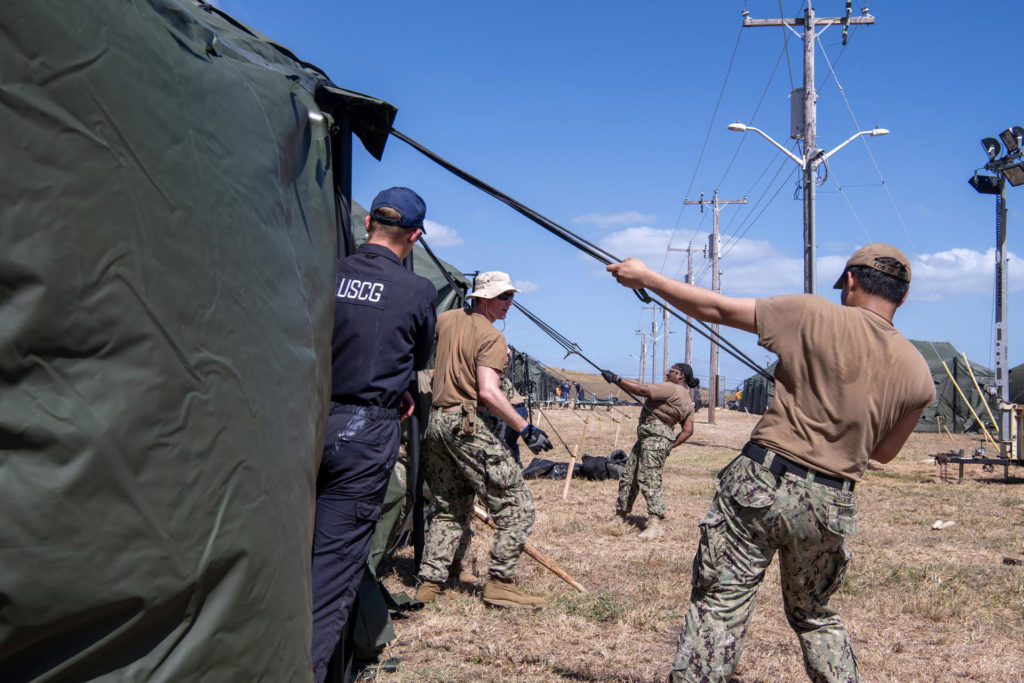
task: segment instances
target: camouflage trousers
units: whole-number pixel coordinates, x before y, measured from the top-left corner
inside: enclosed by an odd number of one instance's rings
[[[775,455],[770,450],[763,466],[741,455],[717,474],[717,494],[700,525],[701,539],[693,564],[690,605],[681,632],[671,674],[671,681],[728,681],[742,653],[746,630],[753,612],[756,592],[774,555],[779,552],[781,584],[786,618],[800,641],[806,671],[813,681],[858,681],[857,664],[847,632],[837,612],[828,607],[828,599],[843,582],[850,556],[843,543],[858,529],[855,492],[842,491],[790,474],[779,476],[767,469]]]
[[[666,513],[662,488],[662,469],[671,449],[675,437],[673,429],[658,420],[645,423],[641,422],[637,428],[637,438],[619,479],[619,491],[615,508],[617,512],[630,513],[638,493],[642,493],[647,504],[648,516],[664,519]]]
[[[493,577],[510,580],[514,577],[519,560],[535,519],[534,503],[518,465],[501,439],[496,419],[476,416],[474,435],[462,434],[462,413],[434,410],[424,436],[423,467],[425,480],[435,498],[436,510],[427,530],[423,557],[419,573],[420,579],[440,583],[446,580],[465,528],[472,523],[474,494],[484,503],[496,526],[490,557],[489,575]]]

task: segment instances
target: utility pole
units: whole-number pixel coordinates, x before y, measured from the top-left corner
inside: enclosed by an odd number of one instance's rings
[[[669,316],[667,308],[662,308],[663,318],[664,337],[663,348],[663,371],[667,373],[669,366]]]
[[[816,187],[815,178],[819,152],[815,144],[816,108],[816,97],[814,69],[814,46],[817,35],[815,26],[823,26],[822,32],[830,26],[840,24],[843,28],[843,46],[848,42],[848,25],[853,24],[874,24],[874,18],[864,8],[862,17],[851,17],[852,1],[847,0],[845,17],[816,17],[809,1],[804,17],[771,19],[752,19],[744,9],[743,27],[770,26],[774,27],[783,26],[799,35],[792,27],[803,26],[804,58],[804,86],[802,90],[793,90],[792,97],[802,94],[802,121],[797,118],[797,108],[793,106],[793,131],[790,137],[804,140],[804,152],[802,161],[803,175],[804,259],[804,292],[815,293],[816,259],[815,230],[815,203]]]
[[[640,335],[640,354],[639,359],[640,365],[639,370],[638,381],[643,382],[645,374],[646,348],[646,342],[647,332],[642,329],[636,331],[636,334]]]
[[[694,284],[693,279],[693,253],[700,253],[707,257],[707,248],[699,249],[689,246],[684,249],[668,247],[667,252],[679,251],[683,251],[687,252],[687,274],[685,280],[686,284]],[[692,365],[692,324],[691,317],[687,315],[686,320],[687,324],[685,334],[685,364]],[[666,321],[667,319],[667,310],[666,312]]]
[[[1024,185],[1024,127],[1013,126],[1000,133],[999,138],[985,138],[981,141],[990,159],[984,168],[996,175],[980,175],[976,170],[969,182],[979,193],[996,195],[995,304],[995,360],[996,396],[999,402],[999,420],[1000,458],[1010,457],[1011,407],[1009,400],[1008,328],[1008,279],[1006,245],[1007,228],[1006,183],[1015,186]],[[1024,460],[1024,436],[1024,425],[1019,422],[1017,460]],[[1002,145],[1006,151],[1002,156]]]
[[[995,320],[995,346],[996,386],[999,403],[999,421],[1000,457],[1005,458],[1010,457],[1011,412],[1009,408],[1009,367],[1007,350],[1008,346],[1008,327],[1006,322],[1008,303],[1008,293],[1007,260],[1005,246],[1007,222],[1007,210],[1005,198],[1005,181],[1000,178],[1000,192],[996,197],[996,252],[995,289],[996,297]],[[1018,459],[1024,458],[1024,454],[1017,452]]]
[[[700,200],[684,200],[684,204],[700,204],[702,213],[705,204],[713,206],[713,232],[709,239],[708,251],[712,261],[712,290],[719,294],[721,290],[720,283],[719,256],[720,252],[719,211],[721,205],[730,204],[747,204],[745,196],[742,200],[719,200],[717,188],[710,201],[704,199],[703,192]],[[713,323],[710,353],[710,366],[708,420],[708,424],[715,424],[715,408],[717,407],[719,391],[718,360],[718,345],[715,341],[719,332],[720,325]]]
[[[656,365],[657,355],[657,338],[658,333],[657,328],[657,314],[655,310],[652,314],[651,335],[652,340],[651,359],[651,378],[652,384],[657,382],[657,369]]]
[[[652,310],[652,320],[650,337],[651,341],[651,371],[652,383],[657,383],[657,369],[656,365],[657,355],[657,341],[658,337],[657,324],[657,312],[658,306],[642,306],[642,310]],[[644,376],[642,372],[639,382],[644,382]]]

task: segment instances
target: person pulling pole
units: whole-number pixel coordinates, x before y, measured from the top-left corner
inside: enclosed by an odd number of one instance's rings
[[[689,316],[758,334],[758,344],[777,354],[776,396],[739,455],[717,474],[717,492],[700,526],[701,538],[693,565],[692,590],[671,673],[671,681],[722,681],[730,679],[740,658],[756,592],[776,552],[780,554],[780,574],[785,614],[801,645],[806,670],[811,680],[858,681],[857,662],[842,618],[827,602],[844,581],[850,556],[845,541],[857,531],[857,503],[854,488],[871,460],[886,464],[896,456],[936,393],[925,358],[891,323],[908,294],[912,271],[904,253],[889,244],[876,243],[860,248],[850,258],[834,287],[841,290],[839,306],[815,295],[803,294],[762,298],[734,298],[677,281],[653,271],[636,258],[607,266],[619,283],[630,288],[649,288]]]
[[[637,439],[620,476],[618,497],[615,506],[615,515],[624,522],[631,511],[638,493],[642,493],[647,504],[648,518],[645,529],[638,536],[646,540],[660,537],[665,533],[661,524],[666,515],[662,489],[662,473],[665,462],[671,451],[689,439],[693,432],[694,420],[694,409],[689,390],[700,385],[689,364],[675,363],[666,374],[666,382],[649,385],[623,378],[607,370],[600,371],[605,380],[633,394],[646,397],[637,428]],[[673,433],[676,424],[682,425],[679,434]]]

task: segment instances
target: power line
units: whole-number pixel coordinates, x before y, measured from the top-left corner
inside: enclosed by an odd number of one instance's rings
[[[704,141],[688,187],[683,197],[688,196],[693,188],[695,180],[700,168],[702,161],[717,115],[733,66],[743,31],[742,33],[742,26],[737,37],[727,71],[707,129]],[[675,225],[668,241],[669,246],[671,244],[678,229],[682,213],[681,209]],[[663,270],[667,262],[667,251],[660,269],[658,270]],[[690,242],[692,245],[692,237]]]

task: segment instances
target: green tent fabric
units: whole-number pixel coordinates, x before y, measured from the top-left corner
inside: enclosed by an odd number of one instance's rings
[[[47,2],[7,0],[0,18],[0,245],[0,619],[0,680],[307,680],[310,675],[310,547],[316,466],[321,448],[330,378],[330,346],[337,218],[338,141],[331,134],[332,123],[344,120],[380,155],[379,126],[395,116],[392,106],[336,88],[318,71],[208,5],[172,0]]]
[[[511,370],[510,374],[515,388],[521,395],[530,397],[533,402],[550,400],[555,394],[555,387],[560,384],[560,380],[546,370],[544,365],[525,352],[521,352],[510,346],[512,350]]]
[[[985,407],[986,397],[978,393],[970,373],[984,392],[986,386],[994,386],[994,374],[992,370],[973,362],[968,366],[961,355],[950,342],[933,342],[910,340],[927,361],[935,385],[936,401],[925,409],[915,431],[922,432],[937,432],[943,426],[953,433],[981,432],[978,422],[972,414],[971,409],[981,418],[987,429],[992,425]],[[957,390],[957,385],[967,399],[967,403]],[[997,404],[990,400],[989,405],[994,410]],[[943,361],[949,370],[944,369]]]
[[[1024,404],[1024,363],[1011,369],[1009,373],[1009,403]]]
[[[742,396],[739,408],[751,414],[764,414],[774,397],[775,385],[758,372],[745,380],[742,386]],[[778,361],[774,361],[767,368],[767,372],[773,376]]]

